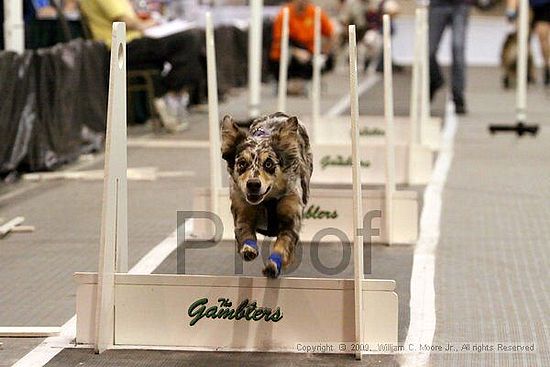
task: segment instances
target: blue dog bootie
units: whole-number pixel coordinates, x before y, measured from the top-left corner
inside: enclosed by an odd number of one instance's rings
[[[280,275],[282,267],[282,261],[283,263],[282,255],[279,253],[272,253],[269,257],[266,266],[263,271],[264,275],[270,278],[276,278]]]
[[[258,249],[257,242],[254,240],[245,240],[241,249],[241,253],[245,261],[251,261],[255,259],[257,257],[258,253]]]

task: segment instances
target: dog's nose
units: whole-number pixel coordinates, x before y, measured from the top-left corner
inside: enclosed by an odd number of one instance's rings
[[[248,191],[254,193],[256,193],[260,191],[261,187],[261,181],[258,179],[250,179],[249,181],[248,179],[246,186]]]

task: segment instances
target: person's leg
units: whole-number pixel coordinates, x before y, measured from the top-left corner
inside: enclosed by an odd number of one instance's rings
[[[200,80],[206,80],[205,70],[201,62],[201,53],[203,48],[201,35],[198,30],[189,30],[158,39],[156,41],[156,51],[164,61],[170,64],[170,69],[163,77],[163,82],[167,90],[178,93],[185,89],[192,95],[199,86]]]
[[[187,105],[186,99],[187,95],[178,93],[181,89],[176,90],[166,83],[166,76],[161,76],[154,82],[155,95],[154,106],[164,126],[168,131],[174,132],[187,129],[188,123],[185,117]],[[156,39],[144,37],[136,39],[127,44],[128,64],[128,69],[157,69],[161,74],[168,59],[167,44],[161,39]]]
[[[150,69],[155,69],[160,72],[163,68],[164,61],[161,54],[160,54],[155,51],[158,47],[156,45],[156,40],[144,37],[133,40],[127,44],[127,62],[129,70],[136,69],[141,69],[145,68]],[[166,93],[166,89],[160,79],[159,77],[158,80],[154,80],[155,96],[160,97]]]
[[[550,85],[550,22],[539,21],[535,23],[534,31],[538,37],[544,61],[543,65],[544,69],[544,81],[545,85]]]
[[[470,9],[469,5],[462,4],[454,7],[452,18],[452,53],[453,57],[452,70],[452,89],[453,99],[455,103],[455,107],[458,113],[464,113],[465,111],[464,92],[466,80],[465,43],[466,45],[466,33]]]
[[[430,100],[434,97],[435,93],[444,83],[444,79],[439,65],[437,61],[437,54],[442,36],[445,29],[449,22],[451,11],[451,7],[447,6],[431,6],[429,9],[429,59],[430,81]]]

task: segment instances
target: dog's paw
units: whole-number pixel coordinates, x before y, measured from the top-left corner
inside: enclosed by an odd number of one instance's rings
[[[251,261],[255,259],[258,255],[258,249],[256,241],[252,240],[245,240],[240,252],[242,256],[245,261]]]
[[[282,266],[282,258],[281,254],[277,253],[272,253],[269,257],[266,265],[263,271],[264,276],[275,279],[276,278],[280,275]]]

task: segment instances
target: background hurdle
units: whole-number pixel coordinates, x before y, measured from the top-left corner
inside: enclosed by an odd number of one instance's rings
[[[369,190],[362,193],[365,200],[364,211],[380,210],[384,219],[375,218],[372,223],[377,228],[382,228],[380,234],[372,237],[373,242],[404,244],[414,244],[418,236],[418,193],[413,191],[395,191],[395,181],[404,176],[407,166],[400,166],[400,172],[389,186],[394,188],[385,190],[392,195],[385,197],[382,191]],[[319,238],[319,233],[325,233],[327,228],[335,228],[339,235],[349,241],[355,237],[348,227],[345,219],[341,214],[350,212],[352,208],[346,200],[342,200],[350,195],[349,189],[323,189],[311,188],[310,203],[306,210],[301,237],[301,241],[310,242],[316,240],[323,242],[334,241],[333,237],[327,236]],[[233,219],[230,209],[229,189],[223,187],[220,179],[212,178],[210,192],[200,189],[195,191],[194,209],[198,211],[206,211],[210,210],[220,217],[224,227],[220,238],[232,241],[234,237]],[[374,149],[362,147],[359,157],[363,158],[365,153],[379,165],[377,177],[378,182],[388,182],[388,169],[384,166],[393,154],[393,150],[380,149],[386,146],[381,145]],[[210,118],[210,167],[221,173],[219,154],[219,130],[215,118]],[[351,185],[350,167],[352,159],[348,144],[336,146],[341,155],[350,158],[349,166],[336,167],[327,175],[319,177],[326,177],[327,183],[340,183],[338,175],[346,178]],[[207,240],[212,238],[212,226],[209,220],[202,219],[194,219],[192,237]],[[209,99],[209,116],[217,116],[217,99]],[[215,85],[216,69],[212,66],[208,71],[209,85]],[[214,58],[213,40],[209,42],[213,49],[207,54]],[[398,153],[401,157],[407,152],[401,148]],[[317,17],[319,24],[317,28],[320,33],[320,11]],[[212,210],[215,202],[218,209]],[[431,171],[424,172],[429,177]],[[323,170],[317,166],[314,170]],[[404,158],[399,163],[407,162]],[[349,130],[346,125],[344,131]],[[429,159],[433,158],[430,152]],[[389,142],[393,147],[394,142]],[[314,151],[314,162],[316,156]]]
[[[127,191],[125,186],[126,160],[125,81],[125,27],[123,23],[114,23],[108,116],[105,177],[99,273],[75,273],[77,285],[77,344],[93,344],[99,352],[113,348],[148,348],[198,350],[295,351],[297,343],[347,343],[397,344],[398,299],[394,292],[395,282],[391,280],[362,280],[361,264],[354,263],[357,270],[355,280],[287,278],[273,280],[265,278],[222,276],[154,275],[127,274],[127,224]],[[213,306],[220,297],[232,302],[234,308],[245,300],[258,302],[258,306],[280,311],[283,317],[276,321],[203,318],[193,326],[190,306],[199,299],[205,298]],[[360,238],[358,230],[360,222],[356,220],[353,232]],[[360,253],[361,246],[356,246],[356,261]],[[360,186],[356,185],[356,198],[360,193]],[[356,215],[361,220],[359,204]],[[213,42],[208,42],[207,46],[213,48]],[[350,313],[355,304],[355,314]]]
[[[429,117],[429,103],[427,90],[423,87],[427,86],[427,53],[422,51],[416,53],[413,68],[413,88],[411,94],[411,116],[394,118],[395,123],[396,175],[395,179],[397,183],[414,184],[426,184],[430,179],[433,166],[433,151],[439,148],[441,136],[441,119]],[[340,165],[350,164],[351,157],[345,153],[345,146],[350,143],[349,118],[344,116],[332,117],[320,117],[320,90],[316,87],[316,80],[320,80],[320,67],[314,69],[312,95],[312,115],[310,119],[304,118],[312,130],[312,148],[314,155],[314,174],[311,181],[315,184],[351,184],[351,178]],[[386,142],[384,118],[376,116],[360,116],[361,142],[364,147],[361,151],[363,162],[369,166],[364,168],[363,183],[376,184],[385,182],[384,146]],[[427,19],[419,10],[416,22],[417,43],[427,50]],[[315,33],[316,41],[320,41],[320,33]],[[314,54],[314,60],[319,60],[318,56]]]

